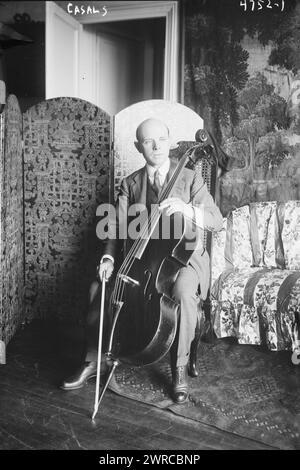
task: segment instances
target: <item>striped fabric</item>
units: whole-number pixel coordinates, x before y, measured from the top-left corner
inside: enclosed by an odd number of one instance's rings
[[[282,229],[281,236],[283,247],[284,252],[285,264],[286,268],[291,269],[295,269],[300,270],[300,201],[289,201],[281,207],[282,221]]]

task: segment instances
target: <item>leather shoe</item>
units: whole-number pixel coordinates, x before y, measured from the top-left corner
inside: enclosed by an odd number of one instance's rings
[[[88,380],[89,379],[97,374],[97,361],[92,361],[90,362],[85,362],[79,369],[76,373],[64,380],[60,387],[63,390],[67,391],[72,390],[79,389],[86,385]]]
[[[173,399],[175,403],[181,404],[185,402],[188,398],[189,392],[188,393],[187,372],[187,366],[180,366],[176,367],[173,373]]]

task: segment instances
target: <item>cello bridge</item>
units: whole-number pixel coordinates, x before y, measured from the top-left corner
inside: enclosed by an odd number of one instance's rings
[[[125,282],[126,283],[130,284],[134,286],[140,286],[140,283],[136,280],[126,275],[122,274],[119,275],[119,276],[121,280]]]

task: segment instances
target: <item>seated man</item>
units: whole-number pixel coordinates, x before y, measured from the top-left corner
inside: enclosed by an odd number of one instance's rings
[[[193,253],[187,266],[181,268],[173,288],[173,298],[179,303],[179,316],[178,329],[172,349],[172,377],[173,399],[176,403],[184,403],[188,397],[187,368],[191,343],[194,337],[197,320],[197,298],[196,294],[200,287],[202,300],[206,298],[210,280],[209,254],[200,246]],[[169,130],[165,124],[159,120],[151,118],[144,121],[137,127],[135,147],[144,156],[146,163],[144,167],[124,179],[121,185],[119,197],[125,198],[129,205],[142,202],[142,195],[146,195],[147,203],[153,204],[157,203],[159,194],[165,182],[169,180],[176,167],[175,163],[169,159],[170,143]],[[170,197],[160,202],[160,210],[167,216],[179,212],[194,220],[199,227],[213,231],[219,231],[222,227],[222,216],[207,189],[200,174],[185,168],[179,179],[185,183],[178,184],[177,197]],[[99,308],[100,287],[98,283],[92,285],[91,292],[91,306],[87,321],[88,325],[87,352],[84,363],[77,374],[66,380],[61,387],[64,391],[82,387],[91,376],[95,374],[97,367],[97,324]],[[109,279],[113,273],[118,241],[110,237],[106,242],[99,270],[99,277]],[[119,226],[123,221],[119,220]]]

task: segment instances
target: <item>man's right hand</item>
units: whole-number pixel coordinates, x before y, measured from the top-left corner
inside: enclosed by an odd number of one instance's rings
[[[100,280],[102,281],[105,276],[106,281],[107,280],[110,278],[113,272],[114,268],[114,263],[109,259],[104,259],[100,264],[98,273],[99,273]]]

